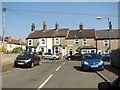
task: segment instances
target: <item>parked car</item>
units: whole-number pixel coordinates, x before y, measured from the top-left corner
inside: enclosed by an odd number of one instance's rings
[[[104,61],[111,61],[111,57],[110,54],[103,54],[102,56],[101,54],[101,59]]]
[[[100,82],[98,85],[98,90],[120,90],[120,76],[118,76],[118,78],[112,82]]]
[[[78,53],[74,53],[76,54],[66,57],[67,60],[81,60],[82,56],[82,54]]]
[[[31,68],[35,66],[35,65],[39,65],[40,62],[40,58],[37,53],[33,52],[30,52],[26,51],[17,56],[14,62],[14,65],[15,67],[20,66],[31,67]]]
[[[43,59],[48,59],[55,60],[59,60],[61,58],[59,56],[54,54],[48,53],[44,53],[43,55]]]
[[[81,64],[83,70],[104,70],[104,62],[101,60],[100,55],[99,55],[95,53],[86,53],[84,54],[83,55],[83,60],[81,62],[82,66]]]

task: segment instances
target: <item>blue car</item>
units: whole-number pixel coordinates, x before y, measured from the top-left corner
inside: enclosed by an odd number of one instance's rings
[[[87,53],[83,54],[83,60],[81,62],[83,71],[84,70],[104,70],[104,63],[101,58],[100,55],[99,55],[95,53]]]

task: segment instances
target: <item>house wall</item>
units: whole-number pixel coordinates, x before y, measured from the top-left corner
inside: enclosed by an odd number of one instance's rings
[[[105,47],[107,46],[104,46],[104,44],[103,40],[97,40],[97,46],[98,50],[101,50],[101,54],[106,54],[104,52],[107,48],[109,51],[109,46]],[[114,39],[112,39],[111,42],[111,50],[119,48],[118,47],[118,40]]]
[[[21,45],[13,44],[7,44],[7,50],[8,52],[12,52],[12,50],[16,47],[23,47]]]
[[[67,41],[67,54],[68,56],[71,48],[72,50],[72,54],[76,53],[76,50],[80,47],[84,46],[82,42],[82,39],[79,39],[79,44],[78,45],[74,44],[74,39],[66,39]],[[96,47],[96,42],[94,38],[90,39],[87,39],[87,44],[86,45],[90,46],[91,45],[95,47]]]

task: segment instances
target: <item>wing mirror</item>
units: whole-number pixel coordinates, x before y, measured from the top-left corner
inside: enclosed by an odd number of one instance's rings
[[[98,84],[98,90],[109,90],[110,86],[111,86],[110,82],[102,82]]]

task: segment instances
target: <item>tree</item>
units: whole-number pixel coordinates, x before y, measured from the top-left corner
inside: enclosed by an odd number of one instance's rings
[[[3,47],[1,47],[0,50],[1,51],[4,53],[8,50],[7,49]]]
[[[14,53],[20,53],[24,50],[20,47],[16,47],[11,51]]]

